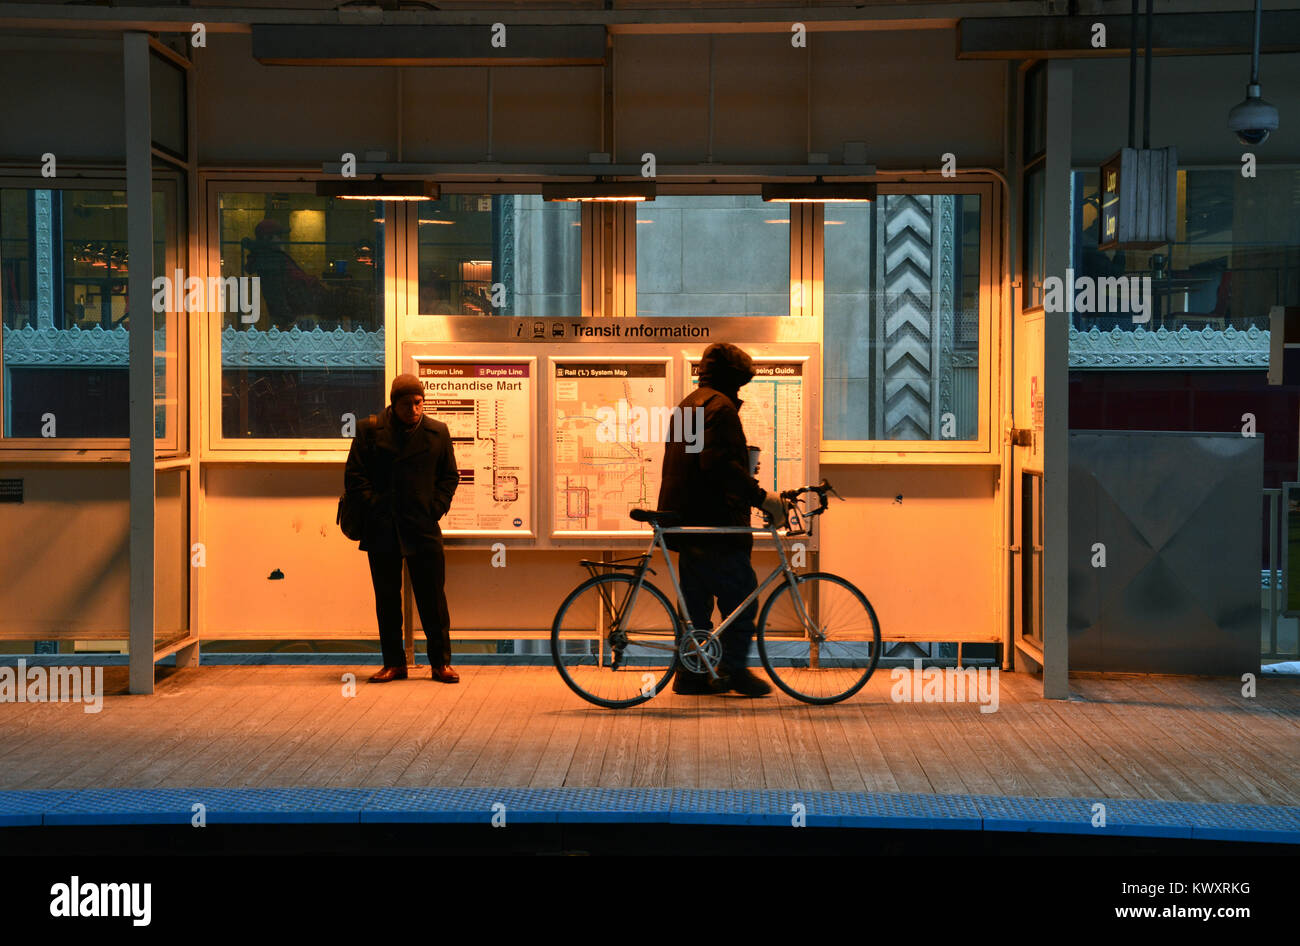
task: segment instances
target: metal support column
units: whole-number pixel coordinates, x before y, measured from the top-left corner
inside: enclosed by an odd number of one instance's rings
[[[130,446],[129,483],[129,692],[153,693],[154,687],[155,431],[154,320],[151,306],[153,249],[150,54],[148,33],[128,31],[123,38],[125,140],[129,274],[129,424]]]
[[[1072,315],[1069,311],[1044,315],[1043,544],[1043,628],[1043,697],[1068,700],[1068,427],[1068,329]],[[1072,129],[1072,62],[1054,59],[1047,64],[1046,89],[1046,156],[1044,202],[1044,272],[1063,279],[1070,264]],[[1072,285],[1065,292],[1066,299],[1073,299]]]

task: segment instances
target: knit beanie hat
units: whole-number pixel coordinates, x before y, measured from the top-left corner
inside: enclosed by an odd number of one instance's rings
[[[424,396],[423,384],[412,374],[401,374],[396,377],[393,382],[390,395],[390,401],[394,403],[402,397],[412,395]]]

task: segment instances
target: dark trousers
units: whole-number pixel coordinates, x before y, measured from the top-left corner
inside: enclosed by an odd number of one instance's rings
[[[415,601],[427,641],[431,666],[445,666],[451,664],[450,621],[445,591],[445,561],[443,547],[440,543],[429,549],[406,557]],[[405,666],[401,585],[402,554],[396,546],[380,550],[370,549],[368,553],[384,666]]]
[[[723,619],[742,602],[758,585],[748,551],[722,548],[688,548],[678,554],[680,584],[690,618],[696,629],[711,630],[713,626],[711,619],[715,599]],[[756,598],[720,635],[722,647],[721,665],[729,670],[745,667],[754,632],[758,603]]]

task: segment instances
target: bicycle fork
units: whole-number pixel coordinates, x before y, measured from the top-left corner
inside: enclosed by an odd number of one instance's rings
[[[807,606],[798,588],[797,577],[784,561],[784,554],[782,554],[782,563],[785,568],[786,577],[797,618],[800,623],[809,642],[809,669],[820,669],[819,657],[820,643],[825,640],[825,634],[810,614]]]

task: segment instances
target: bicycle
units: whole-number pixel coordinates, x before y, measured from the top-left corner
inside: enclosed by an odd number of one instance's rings
[[[811,704],[832,704],[849,698],[864,686],[876,668],[882,647],[878,618],[865,595],[848,580],[827,572],[795,573],[777,524],[768,517],[765,528],[735,527],[684,527],[675,513],[634,508],[629,517],[650,524],[654,532],[648,549],[638,555],[604,562],[580,561],[591,575],[566,596],[553,621],[551,643],[553,662],[567,685],[583,698],[605,708],[627,708],[646,702],[663,690],[679,667],[718,680],[722,650],[720,634],[774,582],[778,583],[758,614],[755,636],[762,665],[776,686],[792,697]],[[713,631],[693,627],[664,537],[670,534],[720,535],[742,533],[771,534],[780,562]],[[828,493],[842,499],[825,479],[819,484],[780,493],[785,514],[785,538],[810,534],[814,519],[826,511]],[[663,591],[646,577],[657,573],[649,565],[657,547],[662,552],[678,606],[674,608]],[[817,508],[808,508],[805,494],[817,496]]]

